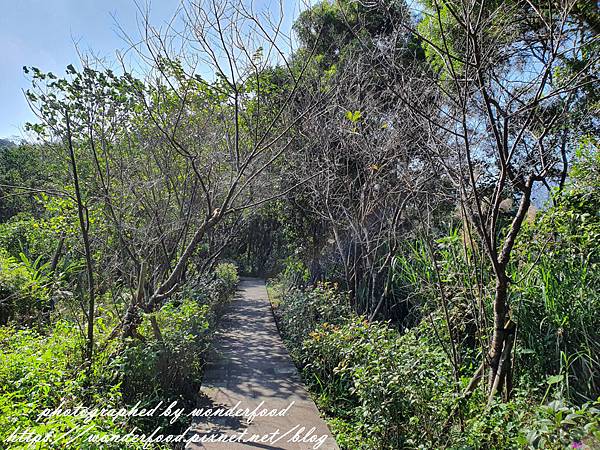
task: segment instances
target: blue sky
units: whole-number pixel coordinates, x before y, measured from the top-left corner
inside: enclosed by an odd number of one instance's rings
[[[117,23],[131,35],[137,36],[137,8],[133,0],[1,0],[0,29],[0,137],[22,137],[25,122],[34,120],[22,91],[28,87],[28,82],[22,71],[23,66],[33,66],[62,75],[67,65],[78,61],[75,43],[84,53],[92,50],[95,55],[111,59],[117,49],[123,49],[127,47],[119,33]],[[150,3],[152,23],[157,25],[171,18],[181,0],[155,0]],[[293,5],[298,5],[297,0],[285,0],[286,9],[295,9]],[[145,4],[144,0],[138,0],[141,5]],[[258,1],[263,4],[269,0]]]
[[[0,22],[0,137],[20,136],[24,123],[34,119],[25,100],[22,90],[29,86],[22,70],[23,65],[38,67],[42,70],[63,73],[66,66],[78,60],[75,43],[84,51],[93,50],[96,55],[109,57],[114,54],[114,50],[127,47],[119,35],[116,21],[125,29],[133,32],[137,29],[136,20],[136,6],[132,0],[3,0]],[[175,11],[179,0],[161,0],[152,3],[152,15],[155,20],[165,20]]]

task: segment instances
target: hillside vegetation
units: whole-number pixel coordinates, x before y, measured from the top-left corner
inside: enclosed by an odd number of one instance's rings
[[[125,422],[101,414],[87,423],[75,414],[45,418],[40,412],[58,407],[153,408],[160,400],[195,406],[206,358],[222,306],[233,295],[240,274],[267,278],[279,327],[294,360],[342,449],[600,449],[600,157],[598,150],[600,83],[599,9],[594,1],[447,0],[321,1],[303,9],[288,31],[280,20],[253,11],[247,2],[184,2],[179,19],[159,28],[142,19],[141,39],[131,38],[134,66],[123,60],[113,68],[85,54],[58,75],[30,65],[23,68],[31,84],[25,95],[38,120],[27,125],[29,139],[19,143],[0,140],[0,441],[14,448],[29,448],[14,437],[27,428],[36,436],[53,436],[84,425],[107,441],[41,439],[36,448],[143,448],[142,442],[109,443],[111,434],[126,430],[180,432],[190,424],[165,417],[134,417]]]

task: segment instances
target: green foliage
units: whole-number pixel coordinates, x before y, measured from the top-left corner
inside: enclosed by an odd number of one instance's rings
[[[372,448],[391,449],[408,447],[415,448],[421,443],[428,443],[427,448],[434,446],[442,424],[445,420],[451,405],[453,384],[448,359],[439,345],[430,340],[425,325],[402,336],[383,323],[369,323],[362,318],[357,317],[341,326],[323,324],[313,332],[303,346],[304,375],[311,386],[318,391],[320,404],[326,411],[353,424],[353,433],[358,432],[364,439],[373,441]]]
[[[35,190],[41,184],[53,173],[53,166],[44,162],[43,157],[43,149],[39,146],[24,143],[18,145],[6,140],[0,140],[0,223],[19,213],[36,211]]]
[[[284,339],[290,350],[294,355],[298,355],[304,340],[317,326],[324,323],[335,324],[344,323],[351,314],[351,310],[347,294],[339,292],[337,285],[328,283],[319,283],[314,287],[305,291],[295,288],[284,294],[283,300],[275,312],[280,319]]]
[[[20,253],[24,253],[29,257],[36,258],[43,255],[47,259],[51,254],[56,243],[56,234],[46,226],[44,222],[36,219],[30,215],[25,213],[19,213],[0,225],[0,248],[3,248],[9,254],[18,258]]]
[[[329,423],[341,448],[374,450],[406,448],[423,449],[437,448],[460,449],[562,449],[580,441],[592,448],[598,437],[598,405],[588,404],[581,407],[562,405],[558,411],[556,402],[540,406],[532,402],[531,391],[519,390],[510,402],[494,401],[488,409],[480,391],[454,411],[457,389],[448,355],[433,324],[426,319],[403,335],[385,323],[369,323],[362,317],[349,314],[336,316],[328,307],[335,304],[335,290],[323,291],[322,287],[303,292],[296,290],[285,295],[278,314],[286,341],[297,364],[302,367],[303,377],[316,398],[320,408],[330,417]],[[460,415],[450,425],[450,411]],[[469,379],[465,376],[460,383],[462,390]]]
[[[217,280],[220,284],[225,294],[228,295],[234,292],[236,287],[239,282],[238,269],[236,265],[232,263],[219,263],[215,268],[214,272]]]
[[[437,2],[425,1],[424,3],[427,9],[427,13],[419,23],[417,29],[419,33],[424,39],[422,45],[427,60],[434,70],[440,73],[444,78],[452,75],[451,71],[461,74],[463,68],[463,64],[460,57],[459,50],[455,48],[455,41],[444,34],[448,33],[455,38],[459,36],[457,32],[452,33],[457,26],[449,9],[450,5],[443,2],[440,4]],[[443,48],[443,53],[438,50]]]
[[[600,363],[597,358],[600,351],[600,254],[598,250],[600,246],[600,192],[596,190],[586,190],[572,189],[562,195],[555,206],[541,214],[535,222],[529,225],[518,253],[520,264],[514,267],[512,276],[516,280],[515,313],[520,329],[520,343],[518,364],[528,368],[527,376],[534,376],[538,384],[547,374],[556,375],[560,373],[562,382],[557,386],[563,396],[579,401],[595,399],[600,393]]]
[[[408,16],[406,4],[403,0],[392,0],[383,7],[375,3],[370,4],[349,0],[335,1],[323,0],[303,12],[295,23],[294,28],[304,48],[311,50],[314,46],[320,66],[326,69],[335,64],[342,56],[346,47],[352,44],[358,37],[363,40],[370,38],[376,38],[392,32],[397,24]]]
[[[576,159],[570,174],[575,187],[582,190],[600,189],[600,152],[598,148],[598,139],[591,136],[584,136],[580,139],[580,143],[576,153]]]
[[[201,379],[201,371],[205,352],[208,348],[210,335],[208,333],[211,317],[210,306],[199,302],[198,296],[172,300],[156,313],[145,316],[139,332],[144,339],[130,342],[121,355],[113,362],[122,377],[122,387],[125,399],[131,404],[141,400],[147,407],[167,398],[185,397],[187,386]],[[161,334],[156,334],[150,320],[155,320]]]
[[[347,111],[345,115],[346,118],[354,124],[356,124],[362,116],[361,112],[359,111]]]
[[[303,369],[304,378],[317,396],[320,407],[329,415],[335,418],[330,422],[339,443],[347,448],[400,448],[423,439],[421,435],[426,435],[430,442],[434,442],[451,404],[453,385],[449,360],[438,343],[434,342],[432,330],[424,323],[418,328],[403,335],[383,323],[368,323],[364,318],[353,315],[346,296],[330,284],[320,284],[304,292],[296,289],[285,294],[277,313],[283,334],[294,358]]]
[[[20,261],[8,255],[0,249],[0,325],[6,325],[8,321],[16,319],[26,323],[38,319],[42,310],[48,307],[49,297],[48,285],[49,281],[45,273],[47,264],[41,264],[40,258],[32,262],[22,253]]]
[[[35,199],[35,203],[43,208],[41,212],[35,216],[29,213],[18,213],[0,225],[0,248],[5,250],[11,256],[21,260],[21,253],[29,259],[36,260],[40,257],[43,262],[51,262],[56,252],[59,241],[64,238],[62,251],[59,255],[57,270],[65,272],[72,271],[79,260],[83,259],[79,253],[68,250],[78,245],[78,230],[76,222],[76,209],[73,201],[69,198],[53,197],[40,193]],[[93,221],[97,221],[97,213],[92,208],[88,213]]]
[[[289,286],[299,286],[304,285],[310,280],[310,272],[308,268],[302,260],[295,256],[288,256],[283,262],[283,269],[280,276],[280,281]]]
[[[120,403],[120,395],[117,389],[101,382],[92,391],[90,389],[80,356],[81,340],[76,325],[60,320],[54,325],[51,335],[42,335],[30,330],[19,330],[9,327],[0,327],[0,442],[6,443],[7,438],[16,430],[30,429],[34,433],[50,436],[65,433],[76,426],[89,426],[97,433],[101,434],[110,430],[118,431],[119,427],[111,417],[96,418],[87,423],[72,416],[57,416],[39,419],[38,415],[46,409],[52,410],[62,404],[65,408],[77,406],[87,398],[101,407],[114,407]],[[37,448],[43,450],[56,448],[55,444],[51,441],[38,444]],[[10,448],[31,448],[24,444],[13,444]],[[83,443],[78,448],[89,449],[95,446]],[[114,446],[105,448],[118,448]]]
[[[191,392],[201,379],[204,360],[211,341],[212,331],[215,326],[218,306],[233,294],[239,280],[237,276],[237,267],[230,263],[220,263],[215,269],[215,279],[201,279],[195,288],[184,288],[182,293],[174,297],[155,313],[145,314],[139,330],[141,339],[133,339],[114,363],[122,378],[122,388],[126,401],[133,403],[140,401],[146,404],[151,404],[167,398],[179,399],[182,403],[193,401],[194,397]]]
[[[239,280],[237,264],[216,264],[213,274],[197,274],[191,266],[177,282],[168,302],[152,313],[142,313],[134,337],[123,342],[104,340],[120,322],[140,278],[151,289],[166,278],[194,224],[203,223],[205,211],[231,197],[233,210],[223,211],[224,221],[209,231],[192,258],[200,265],[233,223],[244,223],[223,260],[238,262],[243,273],[268,273],[281,267],[282,302],[275,309],[287,345],[344,449],[549,449],[599,445],[598,402],[591,402],[600,394],[600,171],[598,147],[598,39],[588,37],[596,33],[598,10],[591,2],[575,2],[561,15],[554,2],[476,1],[470,9],[457,0],[423,0],[420,17],[414,17],[405,1],[325,0],[305,8],[294,26],[300,46],[285,65],[271,67],[269,59],[280,58],[261,46],[250,53],[237,82],[220,73],[209,82],[180,61],[156,55],[154,72],[162,74],[142,82],[126,72],[68,66],[64,77],[25,67],[33,86],[25,95],[44,122],[27,126],[48,143],[42,146],[0,143],[0,443],[17,427],[32,427],[41,432],[68,430],[76,422],[72,417],[52,419],[46,425],[35,419],[40,410],[65,401],[67,406],[82,400],[100,405],[125,405],[141,401],[144,407],[168,398],[186,401],[195,398],[219,305],[233,294]],[[458,227],[444,216],[460,195],[463,201],[471,196],[468,189],[457,194],[437,172],[411,192],[398,215],[390,213],[403,194],[386,201],[385,193],[402,192],[405,175],[418,182],[425,159],[438,159],[430,168],[462,163],[451,156],[462,144],[443,137],[456,129],[452,117],[462,117],[477,157],[477,190],[482,186],[478,206],[487,209],[493,194],[484,187],[497,174],[491,153],[502,137],[516,151],[510,158],[526,165],[510,174],[511,183],[499,183],[497,194],[519,197],[512,175],[525,176],[538,135],[547,136],[548,165],[561,160],[561,151],[577,143],[576,160],[564,192],[534,218],[531,213],[521,231],[509,265],[508,317],[516,323],[514,394],[510,400],[488,402],[483,381],[469,398],[460,397],[476,367],[484,359],[493,325],[494,274],[480,239],[468,232],[465,214]],[[81,207],[92,241],[93,286],[86,286],[76,208],[65,140],[67,121],[84,198]],[[80,311],[90,290],[97,298],[95,358],[89,367],[83,356],[85,314]],[[290,196],[262,206],[260,211],[232,213],[254,197],[285,192]],[[556,47],[546,74],[537,73],[553,44],[551,32],[556,25],[567,25],[565,42]],[[496,227],[487,238],[501,243],[515,210],[501,210]],[[341,292],[333,282],[307,287],[315,279],[338,280],[354,292]],[[106,418],[93,424],[106,433],[120,425]],[[354,311],[372,311],[390,322],[368,321]],[[304,175],[322,174],[327,183],[310,185]],[[154,269],[147,281],[139,273],[142,260]],[[135,422],[144,430],[154,429],[155,420]],[[48,269],[55,252],[62,260],[55,271]],[[232,197],[226,194],[229,180],[239,187]],[[556,109],[565,120],[548,120]],[[315,163],[293,174],[294,165]],[[498,137],[497,119],[506,119]],[[527,107],[530,95],[541,96]],[[54,305],[63,295],[72,300]],[[361,218],[347,223],[343,215]]]
[[[92,368],[88,368],[83,351],[85,342],[82,331],[74,321],[60,320],[46,327],[43,334],[30,329],[18,330],[10,326],[0,328],[0,441],[4,441],[14,430],[27,428],[37,433],[63,433],[74,427],[83,425],[81,417],[59,416],[48,419],[37,417],[43,410],[56,408],[62,403],[65,409],[83,403],[87,406],[120,408],[140,402],[141,407],[155,406],[161,401],[178,400],[182,406],[190,406],[202,376],[202,370],[215,321],[218,305],[233,292],[237,283],[237,274],[234,264],[221,264],[215,279],[204,279],[194,288],[187,286],[157,312],[143,315],[139,339],[129,341],[119,350],[118,341],[105,341],[119,317],[104,306],[105,299],[101,298],[96,320],[97,350]],[[93,426],[91,433],[102,435],[112,432],[122,434],[135,426],[150,433],[160,425],[176,433],[182,423],[172,423],[166,418],[133,418],[129,423],[105,417],[94,419],[84,426]],[[41,295],[29,284],[35,279],[31,272],[37,264],[25,259],[20,263],[11,257],[3,256],[0,263],[9,265],[10,271],[0,270],[0,276],[10,275],[17,286],[29,293],[33,289],[35,299]],[[78,448],[98,448],[81,441],[76,444]],[[39,447],[44,450],[54,448],[49,442]],[[123,448],[120,444],[101,448]],[[126,448],[137,448],[137,444],[133,443]]]
[[[593,403],[587,403],[579,407],[570,406],[561,401],[554,401],[539,408],[535,417],[534,428],[527,433],[527,440],[528,448],[535,449],[561,450],[567,448],[594,449],[600,447],[600,400]]]
[[[109,69],[98,71],[86,66],[81,70],[77,70],[72,64],[66,68],[66,78],[60,78],[50,72],[46,73],[35,67],[23,67],[24,73],[31,78],[31,88],[26,91],[27,99],[39,108],[39,112],[45,119],[44,124],[27,124],[27,128],[44,136],[50,136],[54,133],[64,136],[66,130],[65,113],[69,113],[71,117],[71,128],[75,133],[86,132],[85,125],[90,118],[91,105],[100,105],[107,110],[112,107],[114,112],[135,111],[137,103],[135,93],[145,91],[142,83],[129,74],[119,76]]]
[[[526,438],[523,431],[527,425],[532,426],[531,418],[536,405],[531,403],[526,397],[522,397],[518,391],[510,402],[495,401],[488,407],[484,407],[486,397],[478,391],[473,398],[463,406],[461,419],[463,424],[460,428],[456,426],[449,430],[447,438],[448,444],[446,448],[458,450],[492,449],[496,450],[521,449],[525,448]]]

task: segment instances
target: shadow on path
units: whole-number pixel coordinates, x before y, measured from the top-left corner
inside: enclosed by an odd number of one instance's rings
[[[242,278],[236,297],[227,306],[214,339],[215,344],[204,377],[202,390],[206,403],[199,408],[215,410],[221,408],[221,414],[227,411],[228,415],[211,415],[196,417],[193,426],[198,438],[211,439],[230,439],[230,442],[207,442],[191,444],[187,447],[226,450],[232,449],[307,450],[316,448],[324,450],[339,450],[337,445],[314,403],[310,398],[280,337],[270,307],[264,282],[260,279]],[[247,420],[250,412],[255,412],[255,419]]]

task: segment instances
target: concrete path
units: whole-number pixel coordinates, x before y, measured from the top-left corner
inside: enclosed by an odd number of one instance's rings
[[[306,450],[310,449],[339,450],[324,420],[320,418],[318,409],[310,398],[280,337],[272,314],[264,282],[258,279],[246,278],[240,282],[238,295],[226,308],[214,340],[215,349],[204,376],[202,392],[206,397],[206,405],[202,405],[195,423],[196,438],[205,441],[191,444],[187,448],[224,450],[251,449],[265,449]]]

